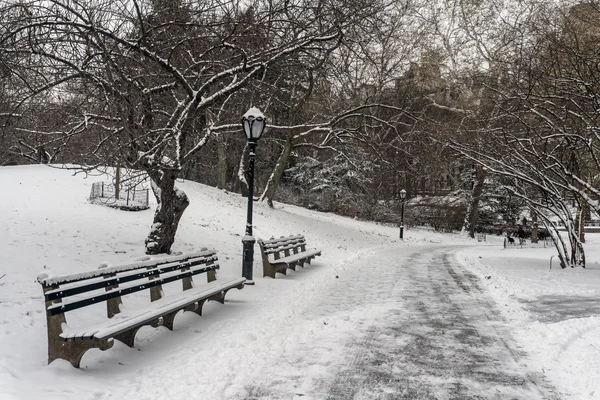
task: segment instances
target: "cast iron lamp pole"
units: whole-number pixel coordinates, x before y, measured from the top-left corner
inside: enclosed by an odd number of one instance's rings
[[[401,214],[400,227],[399,238],[403,240],[404,224],[404,208],[405,204],[406,190],[402,189],[400,192],[401,204]]]
[[[246,225],[245,234],[242,240],[243,248],[242,277],[246,278],[245,284],[250,285],[254,285],[253,276],[253,261],[255,240],[253,236],[252,227],[252,219],[254,188],[254,162],[256,146],[266,126],[266,119],[258,108],[251,107],[242,118],[242,125],[248,141],[249,149],[249,163],[248,194],[247,219]]]

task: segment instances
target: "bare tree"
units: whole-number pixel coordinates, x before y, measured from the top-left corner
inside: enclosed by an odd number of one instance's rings
[[[175,187],[175,182],[184,167],[206,144],[213,135],[217,121],[207,119],[207,112],[224,108],[225,104],[251,84],[268,79],[271,66],[302,53],[316,58],[325,57],[337,46],[344,31],[355,22],[373,13],[373,6],[349,1],[315,3],[311,2],[256,1],[251,4],[235,1],[209,1],[191,4],[182,1],[100,0],[85,2],[74,0],[33,1],[22,3],[4,1],[1,5],[0,52],[13,57],[7,66],[11,74],[20,79],[24,90],[15,110],[26,109],[41,95],[55,103],[66,100],[78,103],[70,112],[67,123],[56,136],[64,139],[78,136],[85,147],[85,159],[90,166],[117,162],[125,167],[144,170],[148,173],[159,204],[145,248],[151,254],[170,252],[179,221],[189,202],[186,195]],[[227,113],[222,119],[233,119],[233,115]]]

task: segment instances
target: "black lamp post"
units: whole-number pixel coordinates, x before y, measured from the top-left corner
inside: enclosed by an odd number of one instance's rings
[[[252,232],[252,215],[254,191],[254,160],[257,143],[263,133],[266,126],[266,119],[258,108],[251,107],[242,118],[242,125],[248,141],[249,149],[249,169],[247,219],[245,233],[242,240],[243,246],[243,254],[242,275],[246,280],[246,285],[253,285],[253,260],[255,239]]]
[[[404,208],[405,204],[406,190],[402,189],[400,192],[401,204],[401,212],[400,229],[399,236],[403,241],[404,223]]]

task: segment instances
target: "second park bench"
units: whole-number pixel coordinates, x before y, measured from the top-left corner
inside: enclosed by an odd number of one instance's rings
[[[268,276],[275,278],[275,274],[278,272],[285,274],[288,267],[294,271],[296,266],[304,267],[304,263],[310,264],[312,259],[321,255],[321,250],[314,249],[310,250],[306,250],[306,241],[304,235],[293,235],[295,236],[283,237],[277,239],[263,240],[259,239],[258,242],[261,252],[263,263],[263,277]]]

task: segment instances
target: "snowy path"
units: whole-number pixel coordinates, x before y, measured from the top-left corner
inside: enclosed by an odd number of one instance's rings
[[[486,299],[474,276],[465,272],[451,257],[452,248],[415,248],[407,258],[407,248],[387,249],[352,266],[355,279],[341,282],[335,287],[314,295],[297,317],[296,325],[282,330],[280,335],[295,335],[306,326],[314,327],[297,347],[266,363],[255,377],[257,383],[240,398],[255,399],[455,399],[547,399],[558,398],[544,382],[520,362],[520,354],[505,322],[501,320],[495,306]],[[314,320],[323,325],[322,329],[315,329]]]

